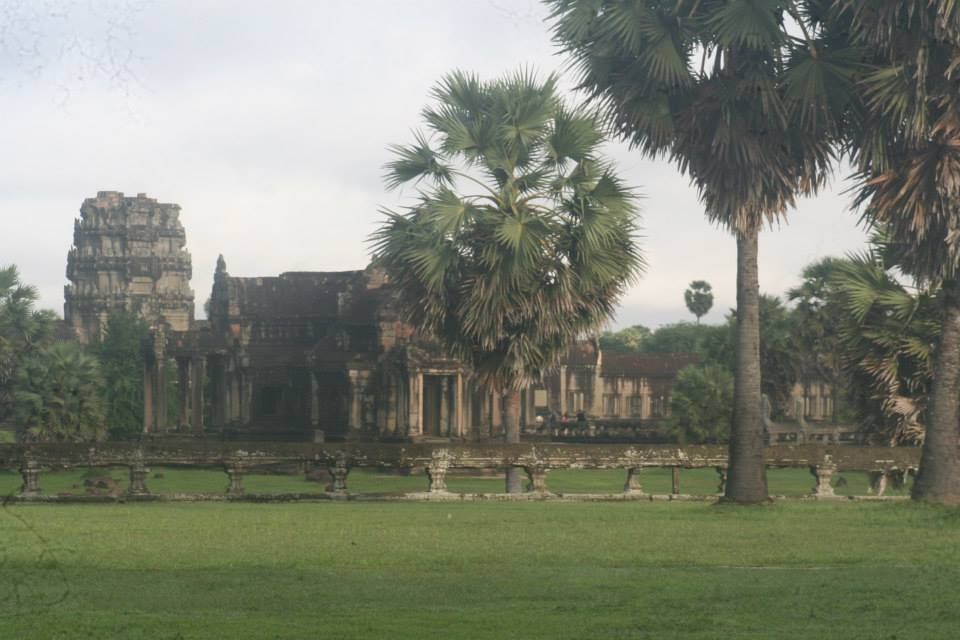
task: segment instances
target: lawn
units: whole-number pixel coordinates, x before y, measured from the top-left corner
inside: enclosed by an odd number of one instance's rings
[[[286,504],[180,503],[85,505],[10,505],[0,510],[0,638],[841,638],[954,638],[960,623],[955,590],[960,581],[960,512],[905,503],[796,502],[744,509],[701,502],[565,503],[321,503]]]

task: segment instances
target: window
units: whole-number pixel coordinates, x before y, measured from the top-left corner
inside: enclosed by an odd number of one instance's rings
[[[630,415],[634,417],[642,417],[643,411],[643,400],[642,396],[636,395],[630,397]]]
[[[584,399],[584,395],[582,391],[572,391],[568,393],[568,412],[578,412],[583,411]]]
[[[665,416],[665,398],[662,396],[651,397],[651,417],[659,418]]]

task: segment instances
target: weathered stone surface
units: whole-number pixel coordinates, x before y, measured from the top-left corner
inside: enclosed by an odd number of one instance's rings
[[[179,205],[159,203],[143,194],[127,198],[120,192],[100,191],[96,197],[85,200],[80,210],[81,216],[75,221],[73,246],[68,253],[67,276],[71,283],[65,289],[64,319],[84,344],[101,336],[110,313],[120,310],[137,313],[151,323],[164,322],[174,331],[185,331],[190,328],[194,306],[193,293],[189,286],[191,274],[191,256],[185,249],[185,231],[179,219]]]

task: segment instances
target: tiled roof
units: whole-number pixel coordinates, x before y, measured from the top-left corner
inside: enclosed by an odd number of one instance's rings
[[[602,355],[602,361],[601,374],[607,376],[640,377],[654,378],[661,377],[673,377],[681,369],[689,365],[702,362],[702,355],[693,353],[627,353],[604,351]]]

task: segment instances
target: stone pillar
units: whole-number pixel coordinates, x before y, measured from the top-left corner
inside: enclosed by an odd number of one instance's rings
[[[879,497],[883,496],[888,486],[888,473],[883,470],[878,471],[872,471],[868,473],[869,483],[868,492]]]
[[[226,472],[229,480],[226,492],[228,496],[240,496],[244,494],[244,489],[242,485],[242,481],[244,470],[242,463],[236,462],[226,465]]]
[[[189,427],[190,421],[190,403],[191,399],[190,384],[190,361],[179,357],[176,361],[177,367],[177,376],[179,391],[179,395],[178,430],[185,430]]]
[[[723,495],[725,494],[726,483],[727,481],[728,471],[726,467],[721,466],[717,466],[715,469],[718,475],[718,494]]]
[[[536,431],[536,425],[535,391],[532,386],[528,386],[524,391],[525,423],[523,426],[525,431]]]
[[[150,356],[145,359],[144,370],[144,406],[143,429],[146,434],[154,431],[154,399],[153,395],[154,389],[154,382],[153,380],[154,372]]]
[[[827,498],[836,497],[834,490],[831,484],[832,476],[837,468],[836,464],[832,462],[832,457],[828,454],[826,454],[821,464],[810,467],[810,471],[816,480],[816,484],[811,491],[811,495],[818,498]]]
[[[359,372],[355,370],[349,370],[348,374],[350,387],[349,392],[348,427],[349,431],[359,431],[361,426],[361,411],[362,393],[359,387]]]
[[[680,472],[681,468],[676,466],[671,468],[671,493],[674,495],[680,495]]]
[[[241,405],[241,398],[242,392],[241,388],[240,373],[235,367],[230,376],[230,413],[229,422],[239,422],[241,413],[240,409]]]
[[[560,373],[559,388],[560,399],[559,406],[559,414],[561,416],[568,411],[567,406],[567,369],[566,365],[561,365],[559,369]]]
[[[543,495],[549,494],[546,483],[546,476],[549,469],[543,465],[538,464],[523,467],[529,479],[529,484],[527,488],[527,492],[537,493]]]
[[[477,428],[477,436],[490,436],[489,395],[484,389],[480,393],[479,412]]]
[[[206,372],[206,359],[203,357],[194,357],[191,363],[190,369],[191,375],[191,393],[192,397],[191,404],[192,413],[191,426],[194,433],[198,435],[202,434],[204,430],[204,392]]]
[[[17,494],[18,497],[25,498],[35,498],[42,496],[42,490],[40,484],[40,476],[41,468],[38,462],[34,460],[27,460],[19,469],[22,479],[22,484]]]
[[[253,392],[253,382],[252,377],[248,368],[244,367],[240,369],[241,383],[241,393],[240,416],[241,422],[244,426],[250,424],[252,416]]]
[[[318,428],[320,415],[319,414],[319,387],[315,372],[311,370],[309,375],[310,391],[310,419],[311,425],[314,429]]]
[[[226,418],[226,392],[225,369],[222,355],[217,355],[212,358],[211,366],[212,370],[211,375],[213,386],[213,412],[212,419],[214,427],[223,428]]]
[[[347,486],[346,482],[349,470],[345,456],[341,454],[332,463],[328,465],[328,472],[332,478],[331,491],[336,494],[347,494]]]
[[[447,488],[445,479],[449,466],[449,453],[447,449],[435,449],[432,453],[431,461],[426,469],[429,480],[429,489],[431,493],[447,493]]]
[[[450,391],[449,376],[442,376],[440,380],[440,434],[445,436],[450,437],[450,406],[449,399]]]
[[[463,374],[458,372],[456,378],[455,418],[455,435],[459,438],[464,438],[466,434],[466,429],[467,417],[470,403],[465,393],[465,383]]]
[[[137,458],[129,469],[130,484],[126,493],[131,496],[145,496],[150,494],[146,484],[146,478],[149,472],[142,459]]]
[[[168,427],[167,407],[168,403],[168,389],[166,371],[166,364],[164,358],[159,358],[155,360],[155,369],[154,384],[155,392],[154,396],[156,421],[155,426],[156,430],[163,433]]]
[[[422,392],[423,374],[418,372],[409,374],[409,382],[408,435],[413,436],[418,436],[422,434],[422,417],[423,397]]]
[[[642,487],[639,478],[640,469],[636,467],[629,467],[627,470],[627,478],[624,487],[624,493],[635,495],[643,495]]]

